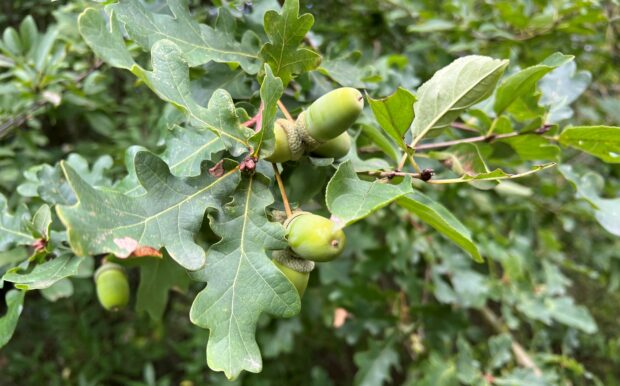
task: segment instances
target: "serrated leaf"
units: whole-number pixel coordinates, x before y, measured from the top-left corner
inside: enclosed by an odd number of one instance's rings
[[[224,166],[225,173],[219,177],[214,177],[204,168],[198,177],[180,178],[173,176],[164,161],[149,152],[138,152],[135,157],[136,176],[147,193],[137,197],[130,197],[114,191],[99,191],[90,186],[66,163],[60,164],[78,200],[74,206],[57,206],[57,213],[67,229],[69,241],[73,250],[81,256],[105,253],[112,253],[119,257],[127,257],[139,247],[166,248],[168,252],[180,265],[189,270],[196,270],[202,267],[205,261],[205,251],[193,240],[201,225],[206,208],[219,208],[239,182],[239,171],[228,162]]]
[[[290,82],[293,76],[317,68],[321,59],[320,55],[308,48],[298,48],[306,34],[311,28],[314,22],[314,17],[310,14],[299,15],[299,0],[286,0],[280,14],[273,10],[266,12],[264,16],[264,29],[271,42],[265,44],[260,51],[260,55],[271,68],[276,76],[280,78],[285,86]]]
[[[10,214],[8,210],[7,199],[0,193],[0,252],[8,250],[18,245],[30,245],[34,240],[28,228],[28,224],[30,223],[30,214],[25,206],[19,206],[14,214]]]
[[[620,163],[620,127],[606,126],[577,126],[566,128],[560,135],[559,140],[562,145],[569,146],[588,153],[597,157],[608,163]]]
[[[20,267],[16,267],[10,270],[3,276],[2,280],[14,283],[16,288],[24,290],[30,290],[47,288],[63,278],[75,275],[78,271],[78,268],[84,258],[83,256],[79,257],[69,253],[65,253],[41,264],[34,264],[26,269]]]
[[[399,356],[394,344],[394,339],[388,339],[385,341],[369,341],[369,350],[356,353],[354,357],[354,361],[358,368],[354,380],[354,385],[359,386],[380,386],[392,380],[390,374],[393,367],[399,367]]]
[[[414,190],[413,192],[403,197],[399,198],[396,202],[401,206],[417,216],[436,230],[451,240],[464,250],[470,254],[475,261],[482,262],[482,257],[472,239],[470,231],[447,209],[443,206],[422,193]]]
[[[598,192],[603,184],[602,177],[590,172],[580,176],[575,173],[570,165],[561,165],[559,169],[563,176],[573,184],[577,191],[577,197],[587,200],[591,204],[595,217],[599,224],[609,232],[620,237],[620,198],[608,199],[600,197]]]
[[[333,176],[327,186],[326,193],[326,203],[328,208],[332,215],[336,217],[343,227],[368,216],[372,213],[384,207],[400,197],[413,191],[410,177],[404,178],[400,184],[396,185],[381,182],[377,180],[370,182],[359,179],[350,160],[339,165],[337,171]]]
[[[421,86],[418,91],[418,102],[414,105],[415,115],[413,123],[413,145],[417,144],[429,131],[433,129],[446,127],[466,109],[487,98],[492,94],[496,84],[508,65],[508,60],[500,60],[482,56],[473,55],[460,58],[435,73],[432,78]]]
[[[537,82],[544,76],[556,68],[574,59],[573,55],[566,55],[556,52],[545,59],[539,64],[527,68],[509,76],[498,86],[494,104],[494,111],[499,117],[512,103],[523,95],[528,92],[532,92]]]
[[[260,91],[260,95],[263,108],[262,113],[260,131],[255,134],[251,139],[252,144],[256,150],[260,149],[261,153],[261,159],[272,154],[275,144],[275,135],[273,130],[277,112],[277,103],[282,95],[283,91],[283,85],[281,79],[274,77],[273,73],[268,64],[264,66],[265,76]]]
[[[370,106],[377,121],[387,133],[402,149],[406,149],[406,145],[403,138],[410,126],[414,118],[414,111],[413,106],[417,98],[406,89],[399,87],[394,94],[382,99],[374,99],[370,97],[367,98]]]
[[[233,201],[216,212],[211,219],[211,229],[223,239],[209,248],[205,273],[208,285],[195,299],[190,312],[190,318],[194,324],[210,330],[207,348],[207,361],[210,368],[216,371],[224,371],[229,379],[237,378],[241,371],[259,372],[262,367],[262,360],[255,338],[255,329],[260,314],[264,312],[279,317],[291,317],[300,311],[300,300],[296,290],[275,266],[267,255],[265,251],[286,248],[284,229],[280,224],[269,222],[264,211],[273,201],[267,178],[257,173],[243,180],[233,197]]]
[[[260,41],[257,35],[251,31],[245,31],[240,43],[235,40],[235,31],[234,20],[226,8],[220,8],[215,28],[194,21],[189,12],[186,1],[169,0],[167,4],[174,17],[164,13],[157,13],[147,10],[141,1],[133,0],[124,0],[110,7],[116,13],[119,21],[124,25],[129,37],[140,45],[144,50],[149,51],[161,40],[170,40],[180,47],[183,59],[192,67],[198,66],[213,61],[227,63],[238,63],[249,74],[256,74],[260,67],[258,55]]]
[[[140,281],[137,292],[136,301],[136,312],[145,312],[155,321],[161,320],[166,306],[168,302],[169,291],[175,287],[181,290],[187,289],[190,279],[186,271],[167,255],[162,258],[147,258],[143,259],[138,263],[140,268]]]
[[[16,289],[6,292],[5,299],[7,307],[7,311],[0,319],[0,348],[7,344],[14,332],[21,313],[23,309],[23,304],[25,295],[25,291],[15,290]]]

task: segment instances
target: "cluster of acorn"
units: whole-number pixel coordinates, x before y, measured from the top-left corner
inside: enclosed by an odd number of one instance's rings
[[[357,89],[345,87],[334,90],[324,95],[310,105],[308,109],[302,112],[294,123],[283,119],[277,120],[274,128],[276,143],[274,153],[266,159],[272,162],[285,162],[291,160],[298,160],[303,154],[331,158],[341,158],[347,154],[351,146],[351,138],[347,130],[358,118],[364,106],[362,94]],[[327,218],[307,212],[298,212],[284,222],[289,249],[272,252],[273,262],[294,285],[301,297],[306,289],[314,263],[331,261],[340,255],[345,245],[345,236],[340,226]]]
[[[274,131],[276,141],[274,151],[266,160],[277,163],[297,160],[305,154],[329,158],[341,158],[349,152],[352,140],[346,130],[356,121],[364,106],[362,94],[356,89],[344,87],[331,91],[318,99],[293,122],[283,119],[278,119],[275,124]],[[314,269],[314,263],[331,261],[340,255],[345,245],[345,235],[341,228],[330,219],[307,212],[300,211],[284,221],[289,249],[272,252],[273,262],[295,287],[301,298],[307,286],[310,272]],[[115,311],[122,309],[129,303],[130,289],[126,273],[121,265],[105,261],[95,274],[97,296],[101,304],[106,310]]]

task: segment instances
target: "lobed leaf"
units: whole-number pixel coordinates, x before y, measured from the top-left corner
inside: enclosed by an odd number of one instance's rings
[[[67,229],[69,242],[76,254],[81,256],[105,253],[112,253],[119,257],[127,257],[140,247],[148,247],[157,249],[165,246],[168,252],[180,265],[189,270],[198,270],[205,264],[205,251],[194,242],[194,236],[200,229],[206,208],[220,208],[238,184],[239,178],[238,169],[228,162],[223,165],[224,173],[220,176],[213,176],[204,168],[199,176],[183,178],[173,176],[165,162],[153,154],[146,152],[138,152],[135,157],[136,176],[146,193],[137,197],[130,197],[114,191],[101,191],[93,188],[87,183],[66,163],[60,163],[65,175],[77,198],[77,202],[74,206],[57,205],[57,213]]]
[[[288,85],[294,75],[300,74],[317,68],[321,60],[320,55],[310,49],[298,47],[314,23],[314,17],[310,14],[299,15],[299,0],[286,0],[280,14],[273,10],[267,11],[264,16],[264,28],[270,42],[265,44],[260,51],[260,55],[271,68],[276,76],[282,79],[284,86]]]
[[[19,206],[15,214],[10,214],[8,210],[8,206],[6,198],[0,193],[0,252],[8,250],[18,245],[30,245],[34,240],[28,227],[30,220],[30,214],[25,206]]]
[[[266,250],[283,249],[287,247],[282,226],[267,219],[265,211],[266,207],[274,202],[266,178],[258,173],[243,179],[231,202],[224,207],[219,207],[211,219],[211,228],[222,239],[210,248],[207,255],[207,265],[203,272],[209,285],[195,297],[190,313],[192,323],[210,330],[207,348],[207,361],[210,368],[216,371],[224,371],[229,379],[236,378],[242,370],[261,372],[262,360],[255,338],[255,330],[258,319],[263,312],[280,317],[291,317],[300,311],[300,299],[293,285],[277,268],[266,254]]]

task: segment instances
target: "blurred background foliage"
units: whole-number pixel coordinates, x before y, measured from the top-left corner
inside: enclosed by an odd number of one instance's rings
[[[597,224],[588,205],[575,199],[575,189],[556,169],[489,191],[454,185],[426,192],[453,212],[471,230],[487,261],[476,265],[459,250],[403,211],[391,207],[348,229],[349,246],[343,258],[313,273],[300,316],[287,320],[262,319],[257,334],[264,356],[264,371],[259,375],[245,374],[233,385],[524,385],[620,385],[620,333],[617,326],[620,303],[620,241]],[[573,124],[620,125],[620,6],[617,1],[555,0],[450,0],[446,1],[366,0],[301,0],[302,8],[314,15],[315,24],[307,42],[324,55],[323,66],[374,96],[386,96],[398,86],[413,89],[458,56],[474,53],[509,59],[523,68],[537,63],[557,50],[577,56],[574,62],[590,85],[574,106]],[[16,187],[27,180],[23,172],[40,163],[54,163],[76,152],[90,163],[106,153],[114,160],[106,175],[113,178],[123,175],[125,148],[138,144],[157,151],[163,140],[172,110],[128,73],[106,67],[97,60],[77,32],[77,15],[93,2],[19,0],[0,3],[0,83],[0,190],[13,206],[17,201]],[[222,375],[207,370],[204,348],[209,333],[192,325],[187,317],[193,294],[174,293],[161,323],[129,310],[110,316],[96,303],[92,278],[72,278],[73,296],[62,299],[32,291],[12,342],[0,351],[0,385],[228,385]],[[620,191],[620,168],[582,153],[567,151],[561,157],[579,173],[591,172],[603,197],[616,198]],[[196,18],[212,25],[218,6],[229,7],[250,28],[275,1],[189,1]],[[288,106],[321,95],[326,78],[318,72],[303,75],[286,93]],[[256,85],[239,83],[227,87],[236,99],[256,98]],[[291,170],[288,180],[301,193],[311,188],[298,175],[311,166],[300,164],[298,174]],[[519,350],[526,350],[538,365],[533,369]],[[8,258],[0,254],[0,271]],[[135,289],[138,278],[136,271],[131,278]]]

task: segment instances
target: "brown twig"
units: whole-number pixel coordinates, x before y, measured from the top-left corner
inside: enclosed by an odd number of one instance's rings
[[[274,171],[276,180],[281,194],[287,217],[288,218],[292,217],[292,212],[290,206],[286,193],[282,179],[280,174],[275,163],[272,163],[272,164]]]
[[[263,108],[264,106],[262,102],[260,103],[259,109],[256,115],[255,115],[249,120],[242,123],[242,125],[246,127],[250,127],[256,125],[255,129],[256,131],[260,130],[260,126],[261,122]]]
[[[277,104],[282,113],[285,115],[286,119],[292,122],[294,122],[294,120],[293,118],[287,109],[284,105],[279,99],[277,102]]]
[[[398,176],[402,177],[409,176],[413,178],[418,179],[425,181],[429,181],[432,177],[434,175],[434,171],[431,169],[425,169],[418,173],[413,173],[397,171],[383,171],[379,170],[373,171],[366,171],[366,174],[379,176],[379,177],[391,179]]]

